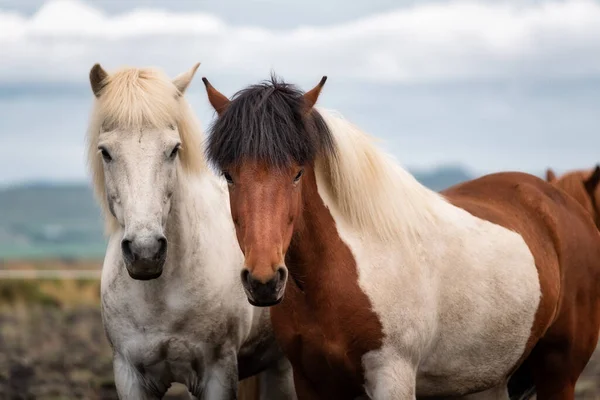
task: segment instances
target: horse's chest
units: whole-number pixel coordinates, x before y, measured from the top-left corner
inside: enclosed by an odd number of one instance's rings
[[[189,317],[175,319],[157,312],[155,319],[151,321],[145,317],[146,313],[141,315],[124,313],[115,315],[112,308],[104,303],[106,328],[116,354],[126,361],[129,369],[136,372],[136,376],[143,377],[144,382],[151,382],[151,386],[160,389],[169,387],[172,381],[183,383],[190,388],[200,387],[205,380],[205,373],[215,362],[220,356],[222,349],[218,342],[211,341],[209,336],[197,333],[202,331],[193,325],[193,318]]]
[[[133,344],[137,337],[132,337],[124,351],[136,369],[144,375],[163,380],[184,381],[201,379],[212,357],[206,345],[181,338],[171,337],[158,337],[150,338],[139,335],[140,342]]]
[[[363,384],[362,369],[358,357],[352,357],[353,350],[346,340],[333,340],[321,341],[316,337],[312,336],[307,338],[306,343],[307,348],[302,357],[302,361],[306,371],[309,371],[309,378],[318,383],[317,387],[323,387],[325,393],[335,393],[343,398],[348,398],[349,395],[356,396],[363,393],[362,384]],[[328,382],[328,377],[332,377],[335,387]]]
[[[362,336],[360,327],[344,328],[345,325],[339,324],[339,318],[328,319],[319,312],[297,304],[292,308],[284,302],[280,307],[272,308],[272,315],[274,326],[277,330],[277,335],[297,374],[301,374],[310,391],[320,398],[333,399],[351,399],[364,394],[363,386],[364,382],[361,357],[369,349],[370,339]]]
[[[301,366],[302,373],[314,391],[323,397],[331,399],[336,398],[345,399],[354,397],[362,394],[362,369],[358,358],[352,356],[353,350],[345,338],[327,338],[318,328],[313,327],[309,329],[303,329],[290,340],[293,349],[291,353],[297,364]]]

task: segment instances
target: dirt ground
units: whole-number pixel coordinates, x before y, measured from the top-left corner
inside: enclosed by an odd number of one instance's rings
[[[0,280],[0,399],[13,400],[69,400],[73,399],[102,400],[117,399],[113,379],[111,351],[104,334],[99,307],[99,281],[4,281]],[[600,349],[595,355],[577,385],[577,399],[600,400]],[[174,386],[166,398],[170,400],[190,399],[182,386]]]

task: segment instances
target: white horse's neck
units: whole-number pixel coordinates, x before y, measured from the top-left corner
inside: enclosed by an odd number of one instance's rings
[[[168,280],[176,276],[185,279],[189,277],[202,286],[207,285],[213,287],[231,284],[231,278],[237,279],[242,260],[229,210],[228,194],[224,185],[208,169],[197,176],[189,176],[179,170],[177,188],[172,199],[172,204],[167,223],[166,232],[169,247],[167,261],[163,273]]]
[[[199,234],[197,227],[204,218],[201,213],[205,206],[206,199],[199,193],[195,197],[195,185],[202,186],[203,181],[210,182],[203,174],[197,177],[185,176],[180,169],[177,179],[176,188],[172,198],[171,208],[166,225],[166,235],[169,247],[169,252],[168,263],[179,263],[184,262],[194,246],[201,245]],[[175,273],[180,274],[182,267],[179,272],[170,267],[167,272],[171,275]],[[210,185],[206,185],[208,193],[211,189]]]

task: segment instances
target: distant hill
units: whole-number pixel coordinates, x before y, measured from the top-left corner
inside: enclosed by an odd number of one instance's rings
[[[83,184],[62,185],[44,184],[29,184],[0,190],[0,258],[43,257],[101,257],[105,247],[101,214],[94,201],[91,189]]]
[[[473,179],[474,175],[469,173],[463,168],[459,166],[446,166],[440,167],[427,171],[410,170],[415,177],[418,180],[424,185],[435,191],[440,191],[449,187],[467,180]]]
[[[101,213],[94,200],[91,189],[86,184],[64,184],[36,183],[0,189],[0,259],[31,258],[94,258],[104,256],[105,243]],[[412,171],[416,178],[425,185],[437,191],[471,178],[470,174],[460,167],[442,167],[429,171]]]

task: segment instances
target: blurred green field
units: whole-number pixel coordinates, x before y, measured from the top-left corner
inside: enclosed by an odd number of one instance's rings
[[[99,258],[104,254],[106,240],[103,233],[103,226],[100,212],[94,201],[91,190],[85,185],[75,184],[70,185],[33,184],[0,189],[0,259],[42,259],[55,257],[78,258],[86,257]]]

